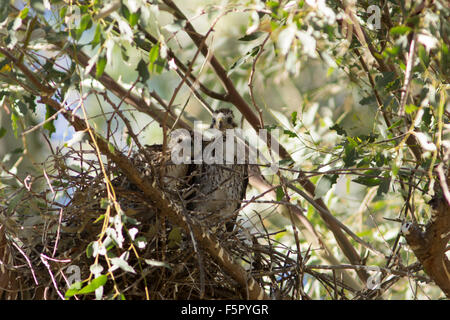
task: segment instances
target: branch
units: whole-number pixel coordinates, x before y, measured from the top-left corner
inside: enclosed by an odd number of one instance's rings
[[[170,48],[167,51],[168,60],[173,59],[178,69],[174,71],[176,71],[179,76],[183,78],[187,73],[189,79],[195,83],[199,85],[199,89],[204,93],[210,97],[217,100],[227,102],[227,97],[223,94],[221,94],[209,89],[203,84],[190,72],[188,74],[188,67],[182,62],[178,58],[173,52]],[[158,45],[158,40],[149,33],[140,25],[138,25],[139,31],[143,33],[148,40],[155,45]],[[137,45],[142,49],[149,52],[151,48],[149,48],[147,42],[143,41],[137,36],[135,39]],[[200,96],[196,94],[197,98]],[[189,83],[188,81],[185,82]]]
[[[119,98],[122,99],[127,103],[133,106],[138,110],[150,116],[159,123],[164,123],[164,114],[159,110],[147,104],[145,100],[128,91],[120,85],[105,72],[97,80],[102,83],[104,87],[110,91]],[[70,56],[82,66],[85,67],[89,64],[89,57],[81,51],[77,51],[69,46],[65,50]],[[161,97],[154,92],[150,92],[150,95],[164,108],[168,111],[168,107]],[[169,118],[166,125],[172,126],[175,122],[177,118],[175,114],[169,112]],[[180,119],[177,123],[177,127],[187,129],[191,128],[187,124]],[[96,78],[96,69],[94,65],[89,74],[94,78]],[[57,46],[63,48],[62,44],[58,43]]]
[[[301,209],[296,206],[292,206],[290,211],[284,206],[278,206],[277,211],[286,218],[291,219],[296,227],[302,232],[306,239],[314,248],[316,247],[321,249],[318,254],[326,261],[332,265],[339,265],[340,263],[338,259],[334,256],[332,252],[323,241],[309,220],[306,218]],[[249,181],[261,194],[265,194],[267,198],[273,201],[277,199],[275,188],[268,182],[264,179],[260,173],[256,171],[254,166],[250,166],[249,171]],[[361,284],[356,281],[354,277],[349,274],[346,270],[339,270],[337,273],[338,277],[342,277],[345,284],[356,290],[361,290]],[[345,246],[342,250],[346,252]],[[344,239],[346,239],[344,235],[342,235]]]
[[[216,74],[227,91],[226,100],[236,106],[239,111],[241,112],[244,117],[257,132],[262,129],[259,119],[247,103],[239,93],[230,78],[229,78],[225,69],[217,59],[215,55],[211,55],[210,63]],[[185,31],[193,41],[197,47],[201,49],[202,54],[206,57],[208,54],[209,48],[205,45],[201,45],[204,41],[204,36],[198,33],[197,32],[187,18],[173,2],[172,0],[164,0],[165,4],[174,11],[174,15],[177,19],[181,19],[186,21]],[[289,159],[290,157],[289,153],[280,145],[279,153],[281,158],[285,159]]]
[[[436,284],[437,284],[449,299],[450,297],[450,262],[446,254],[447,246],[450,240],[450,207],[444,198],[439,199],[435,198],[432,204],[433,209],[430,221],[423,230],[414,222],[405,223],[402,227],[402,231],[408,244],[411,248],[416,256],[423,266],[425,271]]]

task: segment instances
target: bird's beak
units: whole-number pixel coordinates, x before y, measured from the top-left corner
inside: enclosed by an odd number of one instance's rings
[[[223,117],[218,117],[216,121],[217,121],[217,125],[220,131],[221,130],[224,128],[224,121]]]

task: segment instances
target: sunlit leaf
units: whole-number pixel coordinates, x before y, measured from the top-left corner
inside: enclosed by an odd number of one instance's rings
[[[396,26],[390,29],[390,34],[393,35],[402,35],[407,33],[411,31],[412,29],[410,27],[403,25],[399,25],[401,26]]]
[[[281,186],[276,188],[276,201],[282,201],[285,195],[285,194],[282,187]]]
[[[88,294],[93,292],[98,288],[102,286],[106,283],[107,279],[107,276],[105,275],[100,275],[100,276],[94,279],[88,284],[73,294],[77,295]],[[68,297],[67,294],[66,292],[66,297]]]
[[[119,257],[115,258],[111,258],[111,263],[113,267],[118,267],[124,271],[129,272],[134,274],[136,273],[134,269],[129,265],[127,261],[125,261],[122,257]]]
[[[98,60],[96,66],[96,78],[100,78],[100,77],[103,73],[107,63],[107,60],[105,56],[100,56]]]
[[[168,263],[161,261],[154,260],[150,259],[145,259],[145,262],[149,265],[156,267],[164,267],[170,269],[171,269],[171,267]]]
[[[167,25],[163,28],[170,32],[174,33],[180,30],[186,26],[186,20],[176,20],[174,23]]]
[[[244,36],[238,39],[238,40],[243,41],[251,41],[257,39],[262,35],[264,34],[264,32],[258,31],[257,31],[250,34]]]

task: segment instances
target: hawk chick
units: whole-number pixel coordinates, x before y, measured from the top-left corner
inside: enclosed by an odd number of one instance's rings
[[[241,206],[241,202],[245,196],[248,180],[246,164],[238,164],[235,158],[232,164],[208,164],[204,162],[198,166],[195,174],[193,175],[192,182],[195,189],[195,194],[190,200],[188,204],[188,209],[194,211],[197,216],[204,217],[208,225],[219,225],[225,222],[226,229],[229,233],[233,230],[238,213]],[[223,144],[223,155],[225,158],[226,152],[225,133],[227,129],[235,129],[237,126],[234,120],[233,112],[229,109],[223,108],[215,111],[212,116],[211,129],[216,129],[220,131]],[[236,147],[236,141],[232,144]],[[210,144],[215,141],[211,141]]]

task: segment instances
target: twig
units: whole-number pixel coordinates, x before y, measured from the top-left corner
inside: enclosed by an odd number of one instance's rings
[[[34,281],[36,285],[39,285],[39,283],[35,275],[35,273],[31,263],[28,257],[27,256],[19,246],[13,241],[12,242],[13,246],[23,255],[28,264],[28,265],[30,268]]]
[[[259,58],[262,54],[263,53],[265,44],[266,44],[270,37],[270,33],[268,33],[266,37],[260,46],[260,49],[254,60],[252,64],[252,67],[250,75],[248,82],[249,91],[252,102],[253,105],[256,111],[258,112],[260,120],[260,124],[261,128],[264,128],[264,123],[262,114],[262,110],[258,106],[255,99],[253,89],[253,85],[254,77],[256,69],[256,65]]]
[[[65,300],[64,296],[62,294],[59,290],[55,279],[50,266],[46,259],[50,258],[41,253],[40,258],[42,262],[45,266],[47,269],[52,281],[54,287],[57,293],[62,300]]]
[[[405,73],[404,82],[401,92],[401,97],[400,104],[398,112],[398,116],[402,117],[405,113],[404,109],[409,92],[410,83],[411,79],[413,63],[414,63],[415,54],[416,34],[414,33],[413,32],[408,55]]]

